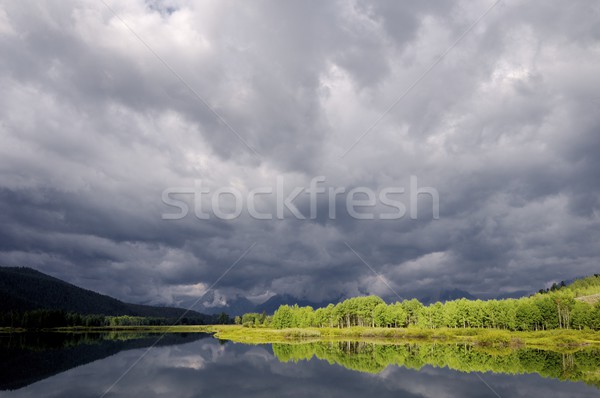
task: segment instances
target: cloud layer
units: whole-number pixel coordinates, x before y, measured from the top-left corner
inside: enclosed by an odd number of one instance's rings
[[[600,6],[593,0],[567,6],[540,1],[502,1],[469,30],[493,2],[418,2],[408,5],[397,2],[261,2],[257,3],[160,1],[112,2],[35,2],[0,2],[0,264],[31,266],[87,288],[135,302],[176,304],[202,293],[253,244],[254,248],[216,285],[223,298],[283,293],[320,300],[369,293],[391,296],[390,287],[404,297],[423,296],[440,289],[460,288],[485,298],[521,290],[536,290],[554,281],[597,272],[600,253],[600,94]],[[170,187],[192,187],[198,179],[211,188],[234,187],[246,192],[284,179],[288,192],[295,186],[307,187],[314,176],[325,176],[330,187],[408,187],[411,174],[440,193],[440,218],[434,221],[426,198],[420,203],[418,220],[356,220],[341,212],[336,219],[295,220],[255,220],[244,215],[236,220],[160,219],[169,209],[161,200],[162,191]],[[419,81],[420,76],[451,46],[446,55]],[[352,246],[381,279],[343,243]],[[307,202],[300,197],[298,207],[307,213]],[[268,197],[257,206],[273,207]],[[367,131],[350,152],[344,152]]]

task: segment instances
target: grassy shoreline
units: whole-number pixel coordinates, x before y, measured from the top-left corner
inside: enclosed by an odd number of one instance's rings
[[[559,330],[528,332],[515,332],[502,330],[484,329],[457,329],[381,328],[356,327],[340,329],[336,328],[272,329],[233,327],[216,327],[215,337],[236,342],[251,344],[282,342],[357,340],[392,344],[422,342],[456,344],[461,343],[479,346],[521,348],[520,347],[563,349],[586,347],[600,347],[600,333],[592,331],[566,330]]]
[[[456,329],[384,328],[354,327],[341,329],[337,328],[301,328],[285,329],[251,328],[234,325],[181,325],[177,326],[126,326],[104,327],[73,327],[50,329],[43,329],[42,331],[81,333],[94,332],[108,332],[187,333],[213,333],[216,338],[248,344],[285,343],[296,343],[316,341],[366,341],[393,344],[419,342],[429,342],[453,344],[460,343],[482,346],[516,348],[525,347],[540,348],[569,349],[585,347],[600,347],[600,332],[558,329],[546,331],[520,332],[492,329]],[[25,329],[0,328],[0,333],[26,332]]]

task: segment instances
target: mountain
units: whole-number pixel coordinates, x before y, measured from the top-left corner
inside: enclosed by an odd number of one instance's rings
[[[340,299],[326,301],[320,302],[315,302],[296,298],[290,295],[285,294],[281,295],[275,295],[270,298],[265,302],[261,304],[257,305],[253,312],[263,313],[263,311],[268,314],[272,314],[278,309],[280,305],[291,305],[296,304],[299,306],[310,306],[314,308],[314,309],[324,307],[331,303],[336,304]]]
[[[241,296],[236,296],[232,298],[228,298],[220,297],[218,293],[212,292],[208,292],[199,303],[194,303],[194,300],[185,301],[179,304],[186,307],[191,307],[198,311],[208,314],[219,314],[224,312],[232,316],[241,315],[254,312],[272,314],[282,305],[287,304],[287,305],[310,306],[314,308],[324,307],[331,303],[336,304],[341,298],[330,301],[317,302],[304,299],[299,299],[293,296],[285,294],[277,294],[271,297],[266,301],[260,304],[255,304],[246,298]]]
[[[197,304],[197,299],[195,298],[183,301],[179,305],[186,308],[192,308],[197,311],[207,314],[219,314],[224,312],[231,316],[239,315],[243,315],[244,313],[253,312],[255,308],[255,304],[243,296],[238,296],[227,298],[221,297],[218,292],[212,291],[208,291]]]
[[[126,303],[111,297],[81,288],[30,268],[20,267],[0,267],[0,312],[17,311],[25,311],[38,309],[61,310],[83,314],[100,314],[112,316],[125,315],[176,319],[184,314],[185,309],[179,308],[142,305]],[[189,318],[199,318],[208,320],[212,317],[194,311],[190,311],[184,315]]]

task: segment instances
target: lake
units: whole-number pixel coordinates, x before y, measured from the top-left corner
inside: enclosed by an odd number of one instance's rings
[[[114,384],[105,397],[259,397],[270,396],[393,397],[600,397],[600,356],[598,350],[584,350],[563,353],[526,349],[502,351],[477,349],[464,345],[416,344],[385,344],[361,342],[316,342],[301,344],[277,344],[247,345],[217,340],[210,335],[198,333],[167,334],[156,344],[159,334],[114,333],[21,333],[0,335],[0,397],[100,397]],[[144,357],[131,367],[145,353]]]

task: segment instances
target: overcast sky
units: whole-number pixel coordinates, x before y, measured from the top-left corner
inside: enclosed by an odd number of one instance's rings
[[[215,288],[225,300],[239,294],[258,300],[280,292],[318,301],[361,294],[421,296],[444,289],[460,288],[480,297],[540,289],[550,283],[600,271],[600,4],[597,0],[568,2],[519,0],[494,1],[266,2],[218,1],[0,1],[0,265],[29,266],[78,285],[135,303],[176,304],[200,294],[222,276]],[[356,220],[341,210],[333,220],[323,216],[326,199],[319,202],[317,219],[298,220],[287,213],[283,219],[255,220],[244,213],[234,220],[198,219],[191,214],[181,220],[165,220],[160,216],[174,211],[161,200],[165,188],[192,187],[199,181],[212,189],[235,187],[243,192],[262,187],[274,187],[278,177],[284,181],[286,192],[309,185],[314,176],[326,176],[325,187],[406,188],[408,198],[410,175],[439,192],[439,219],[434,219],[430,197],[421,194],[418,219]],[[261,209],[273,209],[273,199],[262,195]],[[308,215],[307,202],[301,196],[295,204]]]

